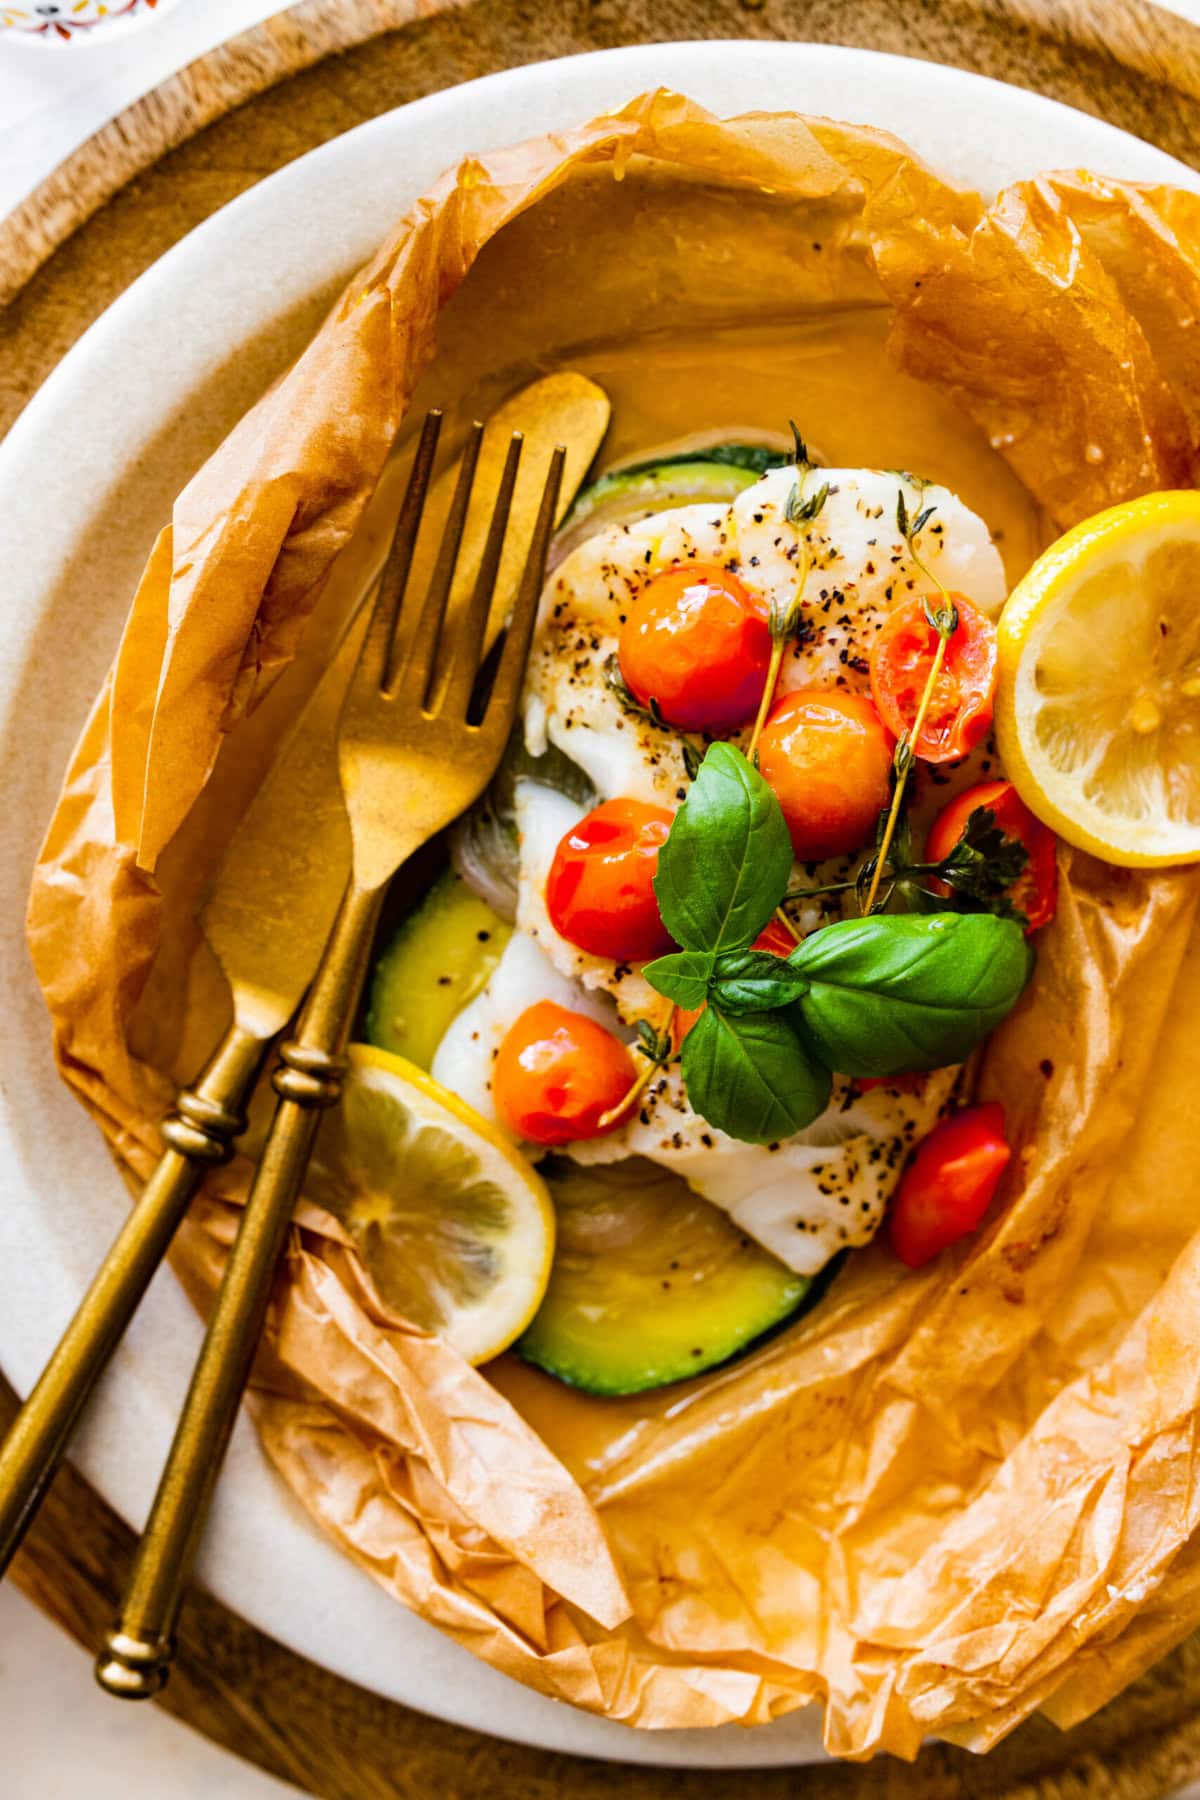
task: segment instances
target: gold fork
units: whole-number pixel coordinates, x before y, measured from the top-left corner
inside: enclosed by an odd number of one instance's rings
[[[450,634],[442,630],[483,430],[477,425],[465,453],[428,593],[409,631],[403,600],[439,425],[431,414],[422,433],[397,534],[340,719],[339,772],[351,827],[353,870],[293,1038],[282,1045],[273,1083],[280,1100],[217,1296],[184,1407],[118,1613],[96,1665],[97,1680],[109,1693],[128,1698],[150,1697],[164,1685],[172,1658],[174,1626],[212,1495],[264,1323],[273,1276],[323,1108],[338,1102],[346,1065],[344,1052],[387,882],[411,855],[476,799],[496,769],[515,717],[561,481],[564,450],[553,454],[506,638],[477,721],[471,713],[521,446],[520,433],[512,438],[473,593]]]

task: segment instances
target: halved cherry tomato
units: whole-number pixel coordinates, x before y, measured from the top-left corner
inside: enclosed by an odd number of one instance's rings
[[[619,637],[618,660],[622,677],[636,699],[646,707],[654,700],[664,720],[680,729],[730,732],[753,718],[760,702],[771,652],[771,638],[766,619],[743,584],[731,573],[715,565],[688,564],[674,567],[652,578],[629,610]]]
[[[796,948],[797,940],[793,934],[778,918],[773,918],[754,941],[753,948],[783,957],[787,956]],[[700,1016],[704,1007],[696,1009],[677,1008],[672,1018],[672,1031],[674,1047],[678,1051],[684,1038]]]
[[[889,1211],[889,1237],[895,1253],[907,1266],[917,1269],[978,1227],[990,1204],[1011,1152],[1004,1134],[1004,1109],[996,1102],[969,1107],[941,1121],[920,1144],[899,1185]]]
[[[501,1117],[518,1136],[542,1144],[558,1144],[599,1136],[621,1124],[620,1118],[602,1127],[600,1119],[623,1100],[637,1076],[633,1060],[625,1045],[593,1019],[550,1001],[541,1001],[522,1012],[503,1038],[492,1070],[492,1098]]]
[[[1010,900],[1027,918],[1027,933],[1034,932],[1053,918],[1057,903],[1056,835],[1030,812],[1010,782],[1001,780],[974,785],[957,796],[939,813],[929,833],[926,848],[926,861],[942,861],[962,838],[973,811],[986,808],[994,814],[996,824],[1006,837],[1019,839],[1029,855],[1024,869],[1009,891]]]
[[[625,797],[603,802],[568,831],[558,845],[547,881],[546,898],[550,920],[559,934],[580,949],[619,961],[643,961],[675,948],[661,920],[653,886],[659,852],[674,819],[671,810]]]
[[[759,770],[779,799],[798,860],[814,861],[856,850],[870,838],[880,810],[888,803],[893,741],[873,703],[864,696],[832,688],[795,691],[786,695],[773,705],[758,744]]]
[[[945,655],[914,752],[921,760],[938,763],[961,758],[986,735],[992,716],[998,665],[996,631],[990,621],[965,596],[951,595],[959,620],[947,643]],[[924,598],[917,596],[898,604],[885,620],[872,645],[869,659],[871,690],[881,718],[898,739],[913,727],[938,644],[938,634],[926,616]]]

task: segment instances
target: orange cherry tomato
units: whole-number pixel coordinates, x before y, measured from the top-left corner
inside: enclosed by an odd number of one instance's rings
[[[908,1267],[919,1268],[980,1225],[1012,1153],[1004,1135],[1004,1109],[995,1102],[970,1107],[939,1122],[920,1145],[899,1184],[889,1212],[889,1237],[895,1253]]]
[[[772,918],[754,942],[753,948],[783,957],[787,956],[797,947],[797,938],[778,918]],[[696,1009],[677,1008],[672,1019],[672,1032],[674,1048],[678,1051],[684,1039],[703,1011],[703,1007]]]
[[[783,696],[771,709],[758,744],[759,769],[780,802],[798,860],[815,861],[856,850],[870,838],[880,810],[888,804],[893,741],[870,698],[833,688],[796,691]]]
[[[624,796],[601,804],[568,831],[558,845],[547,882],[546,899],[550,920],[559,934],[580,949],[619,961],[644,961],[676,947],[663,925],[652,885],[660,849],[670,829],[674,815],[667,809]]]
[[[958,612],[958,626],[947,642],[944,659],[914,751],[920,759],[937,764],[962,757],[986,735],[992,716],[997,676],[997,647],[995,627],[969,600],[958,594],[950,596]],[[925,616],[924,599],[918,595],[899,604],[887,617],[872,644],[869,661],[872,694],[882,720],[898,739],[913,727],[938,644],[938,633]]]
[[[719,733],[733,731],[753,718],[760,702],[771,652],[770,630],[749,592],[733,574],[715,565],[688,564],[673,567],[651,579],[628,611],[619,639],[618,658],[622,678],[640,704],[655,702],[665,721],[681,729]]]
[[[628,1048],[593,1019],[550,1001],[541,1001],[522,1012],[502,1039],[492,1072],[492,1095],[500,1117],[522,1138],[549,1146],[602,1135],[620,1125],[620,1118],[602,1127],[601,1116],[621,1103],[637,1076]]]
[[[1057,903],[1056,835],[1030,812],[1009,781],[1000,780],[975,785],[961,793],[942,810],[931,827],[926,846],[926,861],[937,862],[946,857],[963,836],[972,813],[981,807],[991,811],[1003,835],[1020,840],[1029,857],[1022,872],[1008,892],[1013,904],[1026,915],[1028,934],[1039,929],[1054,916]]]

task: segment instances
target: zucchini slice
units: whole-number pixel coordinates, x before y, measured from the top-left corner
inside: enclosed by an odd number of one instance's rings
[[[741,1232],[720,1210],[693,1193],[680,1177],[640,1157],[616,1164],[584,1166],[553,1156],[539,1165],[554,1197],[558,1226],[557,1247],[548,1289],[537,1315],[514,1347],[523,1359],[586,1393],[613,1396],[633,1394],[694,1376],[740,1353],[802,1308],[814,1283],[794,1273]]]
[[[555,541],[553,561],[556,565],[576,546],[610,523],[622,523],[694,502],[728,503],[769,469],[788,463],[789,455],[759,444],[719,443],[703,448],[654,458],[608,472],[580,491]]]
[[[440,1040],[457,1013],[484,988],[511,935],[511,927],[451,869],[440,875],[417,906],[400,923],[377,960],[372,976],[365,1025],[366,1041],[428,1070]]]

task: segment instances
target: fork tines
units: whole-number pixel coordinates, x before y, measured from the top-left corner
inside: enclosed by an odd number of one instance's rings
[[[495,658],[485,655],[484,639],[494,595],[524,441],[521,432],[512,433],[479,565],[468,601],[453,625],[452,642],[439,650],[479,462],[484,426],[476,420],[469,432],[431,580],[420,609],[410,626],[404,601],[442,425],[442,412],[433,410],[424,419],[363,656],[378,672],[379,687],[392,697],[403,698],[426,715],[466,719],[482,672],[496,671],[482,711],[514,706],[528,653],[549,543],[555,524],[566,449],[558,445],[552,454],[523,573],[503,641]]]

